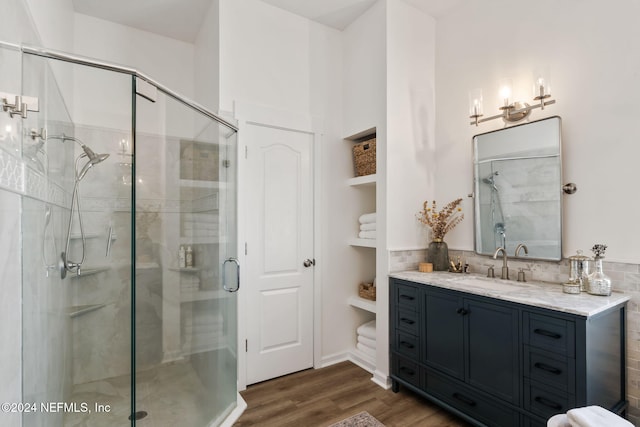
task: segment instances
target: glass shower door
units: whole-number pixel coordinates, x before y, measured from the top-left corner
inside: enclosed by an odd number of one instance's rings
[[[236,294],[223,289],[235,290],[237,283],[235,256],[237,248],[235,224],[236,184],[235,132],[196,110],[138,79],[138,94],[135,103],[134,183],[135,189],[135,331],[134,346],[135,386],[135,417],[141,425],[198,427],[220,424],[236,406],[237,336]]]
[[[131,139],[131,76],[30,54],[22,54],[22,92],[39,100],[39,111],[29,111],[26,118],[21,118],[22,132],[21,157],[25,187],[22,197],[22,401],[36,404],[36,409],[22,413],[22,426],[66,427],[84,425],[95,427],[128,425],[131,411],[131,360],[130,356],[131,304],[131,186],[123,185],[119,177],[119,141]]]

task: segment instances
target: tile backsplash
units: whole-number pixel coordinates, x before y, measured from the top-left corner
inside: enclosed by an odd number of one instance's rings
[[[640,426],[640,264],[609,262],[604,261],[603,270],[612,280],[613,291],[628,294],[631,298],[627,306],[626,340],[627,344],[627,398],[629,402],[628,418],[635,426]],[[560,284],[568,280],[570,272],[569,259],[564,259],[560,261],[520,260],[509,258],[510,278],[516,278],[519,269],[524,269],[527,280],[548,282]],[[449,250],[450,259],[457,261],[458,256],[463,263],[468,262],[472,273],[486,274],[488,267],[493,266],[498,277],[503,262],[501,258],[495,260],[491,257],[479,255],[472,251]],[[427,249],[420,250],[390,251],[389,256],[390,271],[418,270],[418,263],[426,261]]]

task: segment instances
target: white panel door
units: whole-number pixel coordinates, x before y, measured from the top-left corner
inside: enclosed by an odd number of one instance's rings
[[[245,282],[248,302],[247,359],[247,385],[312,367],[313,359],[313,265],[304,261],[313,259],[313,172],[311,158],[313,143],[313,134],[248,123],[243,129],[243,139],[247,145],[248,188],[247,201],[247,278]]]

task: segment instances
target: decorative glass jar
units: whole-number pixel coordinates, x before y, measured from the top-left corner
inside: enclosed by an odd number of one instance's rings
[[[609,296],[611,293],[611,279],[604,274],[602,261],[604,257],[596,256],[594,259],[595,267],[595,271],[588,276],[588,293],[594,295]]]
[[[436,238],[429,244],[427,256],[427,262],[433,264],[433,271],[448,271],[449,267],[449,262],[448,247],[447,243],[440,239]]]

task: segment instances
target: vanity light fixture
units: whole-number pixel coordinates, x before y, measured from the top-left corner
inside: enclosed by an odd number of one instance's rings
[[[510,80],[506,79],[500,82],[499,97],[503,100],[503,104],[499,109],[503,112],[500,114],[483,118],[483,105],[482,89],[474,89],[469,92],[469,117],[473,120],[469,124],[478,126],[479,123],[501,118],[506,122],[514,123],[522,120],[528,117],[533,109],[540,108],[542,111],[547,106],[557,102],[551,98],[550,89],[548,82],[543,76],[536,78],[533,85],[534,91],[533,98],[537,103],[533,105],[512,100],[512,85]]]

